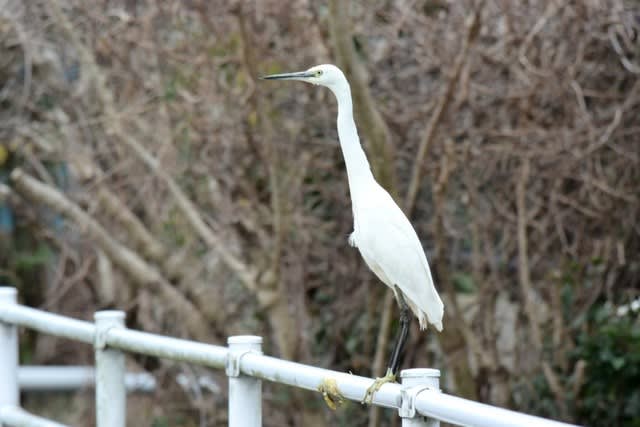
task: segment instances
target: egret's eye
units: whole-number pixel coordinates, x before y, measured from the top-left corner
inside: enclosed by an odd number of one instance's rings
[[[315,73],[315,77],[320,77],[323,73],[323,71],[321,70],[317,70]]]

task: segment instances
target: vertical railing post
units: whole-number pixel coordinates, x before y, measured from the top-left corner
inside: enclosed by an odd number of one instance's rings
[[[408,369],[400,372],[402,386],[401,393],[401,406],[399,409],[399,414],[402,418],[402,427],[439,427],[440,423],[438,419],[427,418],[422,416],[416,412],[415,405],[415,400],[418,394],[423,391],[429,389],[439,391],[439,383],[440,371],[436,369]]]
[[[4,406],[19,406],[19,393],[17,373],[18,371],[18,342],[17,327],[11,324],[0,322],[0,409]],[[17,292],[15,288],[9,287],[0,287],[0,303],[9,305],[12,304],[17,304]]]
[[[96,427],[124,427],[126,420],[125,361],[125,357],[122,351],[107,347],[106,338],[110,329],[119,328],[124,328],[125,312],[112,310],[96,312],[94,316],[96,328],[95,343],[94,341],[96,372],[95,385],[96,407]]]
[[[262,398],[262,383],[260,379],[240,374],[240,362],[243,355],[250,352],[255,353],[262,354],[262,338],[258,336],[233,336],[228,338],[229,354],[227,362],[226,371],[229,378],[229,392],[228,423],[229,427],[262,427],[262,412],[261,408]]]

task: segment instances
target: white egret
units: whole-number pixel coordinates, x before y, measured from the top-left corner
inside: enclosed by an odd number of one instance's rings
[[[421,330],[426,328],[429,323],[441,332],[444,306],[434,286],[426,256],[416,232],[405,215],[385,189],[378,184],[371,171],[370,166],[361,145],[354,120],[350,86],[342,71],[334,65],[322,64],[301,72],[269,75],[261,78],[272,80],[296,80],[328,87],[336,97],[338,105],[337,127],[340,144],[346,165],[354,220],[354,230],[348,240],[349,244],[358,248],[367,265],[379,279],[393,290],[401,311],[397,338],[385,376],[375,380],[364,396],[363,402],[371,402],[373,395],[384,383],[394,381],[398,369],[410,322],[409,308],[418,319]]]

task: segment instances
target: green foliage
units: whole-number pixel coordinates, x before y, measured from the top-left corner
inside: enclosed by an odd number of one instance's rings
[[[51,258],[52,252],[50,248],[47,244],[40,242],[35,250],[27,251],[15,251],[13,255],[13,261],[15,269],[24,270],[29,270],[46,265]]]
[[[151,422],[151,427],[167,427],[171,426],[182,427],[190,427],[194,425],[192,420],[188,417],[185,417],[183,414],[177,413],[170,416],[164,415],[154,417]]]
[[[41,109],[46,111],[50,111],[55,107],[56,103],[55,97],[47,93],[43,94],[38,98],[36,102],[36,106]]]
[[[177,96],[177,88],[178,84],[176,79],[171,79],[166,83],[164,93],[164,99],[167,101],[172,101],[176,100]]]
[[[448,12],[449,8],[446,2],[429,0],[427,0],[422,3],[422,12],[427,16],[436,16],[440,12]]]
[[[152,421],[152,427],[167,427],[170,425],[168,420],[167,417],[161,416],[163,417],[155,417]]]
[[[585,331],[579,336],[574,355],[575,360],[584,360],[587,366],[584,384],[577,398],[577,414],[580,421],[588,425],[640,426],[640,322],[637,312],[622,316],[616,316],[609,304],[595,309],[590,332]]]
[[[461,272],[457,272],[452,276],[453,283],[457,292],[465,293],[469,293],[469,294],[477,292],[477,288],[471,275]]]
[[[182,232],[183,228],[183,222],[181,217],[178,211],[172,210],[167,217],[167,218],[162,224],[163,237],[169,240],[177,246],[182,246],[186,244],[187,240],[187,236]]]

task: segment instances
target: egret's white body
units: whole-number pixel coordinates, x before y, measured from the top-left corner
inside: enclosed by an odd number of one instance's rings
[[[360,142],[353,116],[353,107],[349,83],[340,69],[330,64],[323,64],[311,68],[304,72],[271,76],[267,78],[283,78],[299,80],[328,87],[334,94],[338,103],[337,130],[346,166],[351,196],[354,221],[354,230],[348,239],[351,245],[357,247],[369,268],[376,274],[378,278],[395,292],[396,284],[402,292],[408,305],[419,320],[420,328],[425,329],[429,323],[441,332],[444,307],[434,285],[427,259],[417,234],[408,219],[386,190],[378,184],[373,175]]]
[[[373,185],[367,194],[370,199],[354,208],[354,230],[348,241],[358,248],[365,262],[378,278],[395,292],[394,285],[398,286],[406,297],[406,302],[418,319],[421,329],[426,329],[428,323],[433,325],[438,331],[442,331],[443,304],[434,286],[427,260],[415,231],[404,214],[385,190],[374,181],[375,187]],[[357,208],[366,213],[361,215],[356,214]]]

